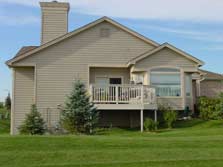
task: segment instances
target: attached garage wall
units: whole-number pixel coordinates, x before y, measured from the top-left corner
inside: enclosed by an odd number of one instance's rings
[[[11,131],[12,134],[17,134],[18,132],[18,128],[21,124],[24,119],[26,114],[29,112],[30,112],[31,104],[35,103],[34,102],[34,68],[30,67],[26,67],[28,68],[15,68],[14,71],[14,91],[13,98],[14,100],[12,108],[11,125],[12,126]]]

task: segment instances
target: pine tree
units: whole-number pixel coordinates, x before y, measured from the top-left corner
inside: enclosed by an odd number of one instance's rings
[[[7,110],[11,110],[11,100],[10,93],[8,93],[8,95],[5,100],[5,107]]]
[[[90,97],[87,92],[85,85],[79,80],[74,83],[72,92],[71,93],[67,98],[67,99],[65,103],[65,108],[63,109],[61,121],[62,121],[63,127],[71,133],[79,133],[92,134],[98,122],[98,117],[99,113],[92,102],[90,102]]]
[[[41,114],[37,111],[37,109],[36,105],[33,104],[31,107],[31,111],[30,113],[26,115],[26,118],[23,123],[19,128],[20,133],[23,134],[39,135],[43,135],[44,134],[46,130],[45,125],[45,123],[42,117],[41,118]]]

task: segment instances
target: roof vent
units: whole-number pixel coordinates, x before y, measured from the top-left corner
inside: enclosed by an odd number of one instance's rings
[[[101,28],[100,31],[100,37],[109,37],[110,35],[110,29],[108,28]]]

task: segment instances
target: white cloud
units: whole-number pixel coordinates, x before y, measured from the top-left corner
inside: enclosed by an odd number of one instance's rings
[[[181,35],[204,35],[205,33],[199,31],[189,30],[184,29],[180,28],[176,28],[161,26],[145,25],[138,25],[139,27],[149,29],[153,29],[153,30],[166,32],[173,33]]]
[[[144,25],[136,25],[136,27],[138,27],[146,29],[150,29],[154,31],[158,31],[162,32],[171,33],[179,36],[183,38],[187,38],[195,40],[203,41],[214,42],[223,42],[223,32],[222,30],[218,31],[206,31],[190,29],[185,29],[185,27],[170,27],[160,26],[148,25],[142,24]]]
[[[3,25],[8,25],[12,26],[19,25],[23,25],[39,23],[40,22],[40,18],[35,16],[8,16],[0,15],[0,22],[3,23],[5,24]]]
[[[152,19],[170,20],[179,20],[202,21],[223,21],[223,0],[108,0],[69,0],[70,3],[73,9],[81,13],[101,16],[103,15],[122,18]],[[38,4],[39,0],[0,0],[0,2],[5,3],[11,3],[23,5],[35,6],[39,6]]]

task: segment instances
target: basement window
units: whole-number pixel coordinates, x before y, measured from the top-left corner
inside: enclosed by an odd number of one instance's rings
[[[105,38],[110,36],[110,29],[108,28],[101,28],[100,31],[100,37],[101,37]]]

